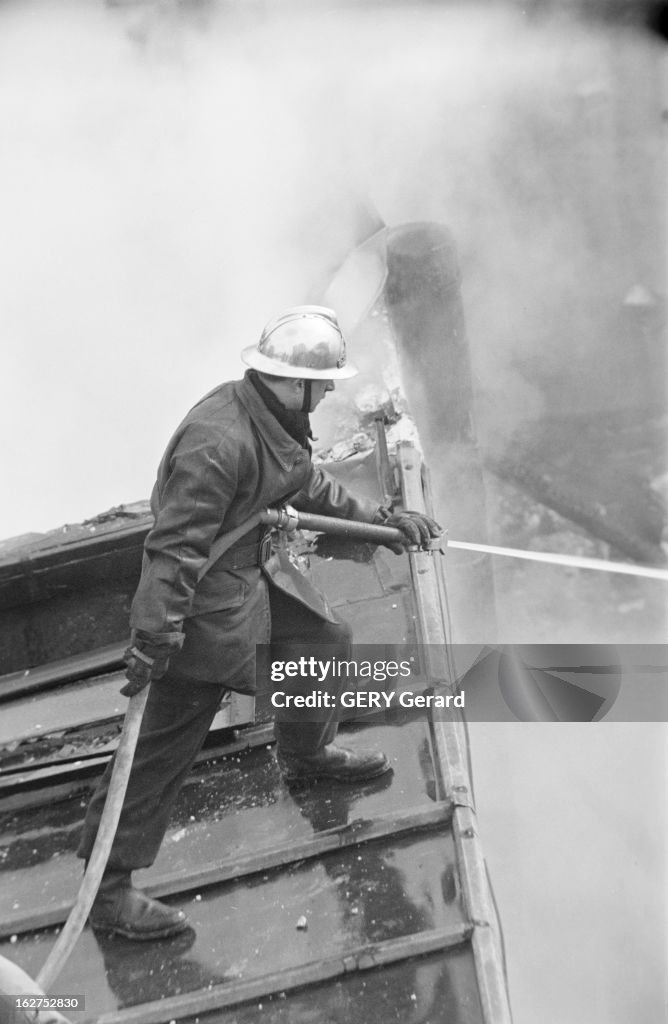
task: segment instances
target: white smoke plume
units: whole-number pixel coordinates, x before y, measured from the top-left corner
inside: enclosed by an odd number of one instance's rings
[[[627,354],[609,350],[609,331],[626,290],[638,281],[661,291],[660,167],[654,134],[656,49],[646,35],[585,26],[569,18],[528,19],[520,7],[500,5],[327,7],[157,3],[96,7],[74,0],[56,6],[34,0],[4,5],[0,13],[0,123],[4,154],[0,174],[3,371],[4,491],[0,536],[48,528],[148,494],[165,439],[191,403],[218,381],[242,372],[238,352],[278,308],[313,297],[361,235],[358,202],[371,201],[389,225],[430,218],[450,224],[461,247],[465,304],[479,389],[481,429],[511,433],[517,418],[538,416],[546,404],[544,382],[567,383],[566,399],[574,407],[610,401]],[[642,154],[616,149],[620,120],[642,144]],[[599,392],[573,366],[587,369],[601,352]],[[626,388],[640,392],[646,381],[630,379]],[[652,70],[640,83],[633,70],[642,66]]]

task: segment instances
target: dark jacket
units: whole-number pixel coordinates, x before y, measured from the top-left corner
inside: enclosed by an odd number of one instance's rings
[[[225,556],[197,582],[215,539],[240,525],[263,508],[288,502],[298,509],[371,522],[379,507],[365,499],[357,499],[320,469],[312,465],[309,452],[292,439],[267,408],[246,375],[243,380],[222,385],[206,396],[190,411],[173,436],[162,459],[151,500],[155,522],[146,539],[142,575],[131,609],[131,627],[152,636],[184,632],[183,649],[172,657],[171,670],[184,677],[219,683],[250,693],[255,689],[255,644],[269,641],[270,623],[267,580],[295,595],[295,589],[285,565],[277,567],[273,558],[264,571],[256,565],[237,569],[224,568]],[[246,547],[260,538],[263,529],[256,528],[238,542]],[[316,594],[312,608],[329,615],[325,601],[318,610]]]

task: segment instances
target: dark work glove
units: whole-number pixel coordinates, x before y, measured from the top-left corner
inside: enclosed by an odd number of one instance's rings
[[[390,515],[382,520],[382,525],[396,528],[402,531],[406,538],[404,543],[389,543],[385,545],[397,554],[402,554],[409,546],[427,547],[432,539],[436,539],[442,536],[443,530],[434,520],[424,514],[412,511],[405,510]],[[381,511],[380,519],[384,510]]]
[[[156,634],[147,639],[147,635],[137,631],[133,633],[131,644],[124,653],[127,682],[120,691],[124,696],[131,697],[138,693],[152,681],[162,678],[166,673],[171,655],[180,649],[184,639],[181,633]]]

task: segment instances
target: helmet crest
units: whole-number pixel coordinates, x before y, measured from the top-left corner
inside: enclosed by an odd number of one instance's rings
[[[357,369],[346,362],[346,348],[344,339],[334,311],[322,306],[303,305],[290,308],[269,322],[265,327],[257,345],[249,346],[242,351],[242,358],[245,363],[257,370],[271,375],[310,379],[345,379],[357,375]]]

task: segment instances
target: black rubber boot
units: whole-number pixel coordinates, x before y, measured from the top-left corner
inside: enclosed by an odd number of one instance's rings
[[[182,911],[169,907],[132,886],[130,872],[108,870],[104,875],[89,917],[92,928],[109,933],[115,933],[134,940],[145,941],[165,938],[182,932],[189,927],[188,920]]]
[[[353,783],[373,779],[390,770],[391,766],[385,754],[380,751],[363,750],[355,751],[331,743],[322,748],[317,754],[306,756],[298,756],[278,751],[278,762],[285,781],[290,782],[329,779],[347,783]]]

